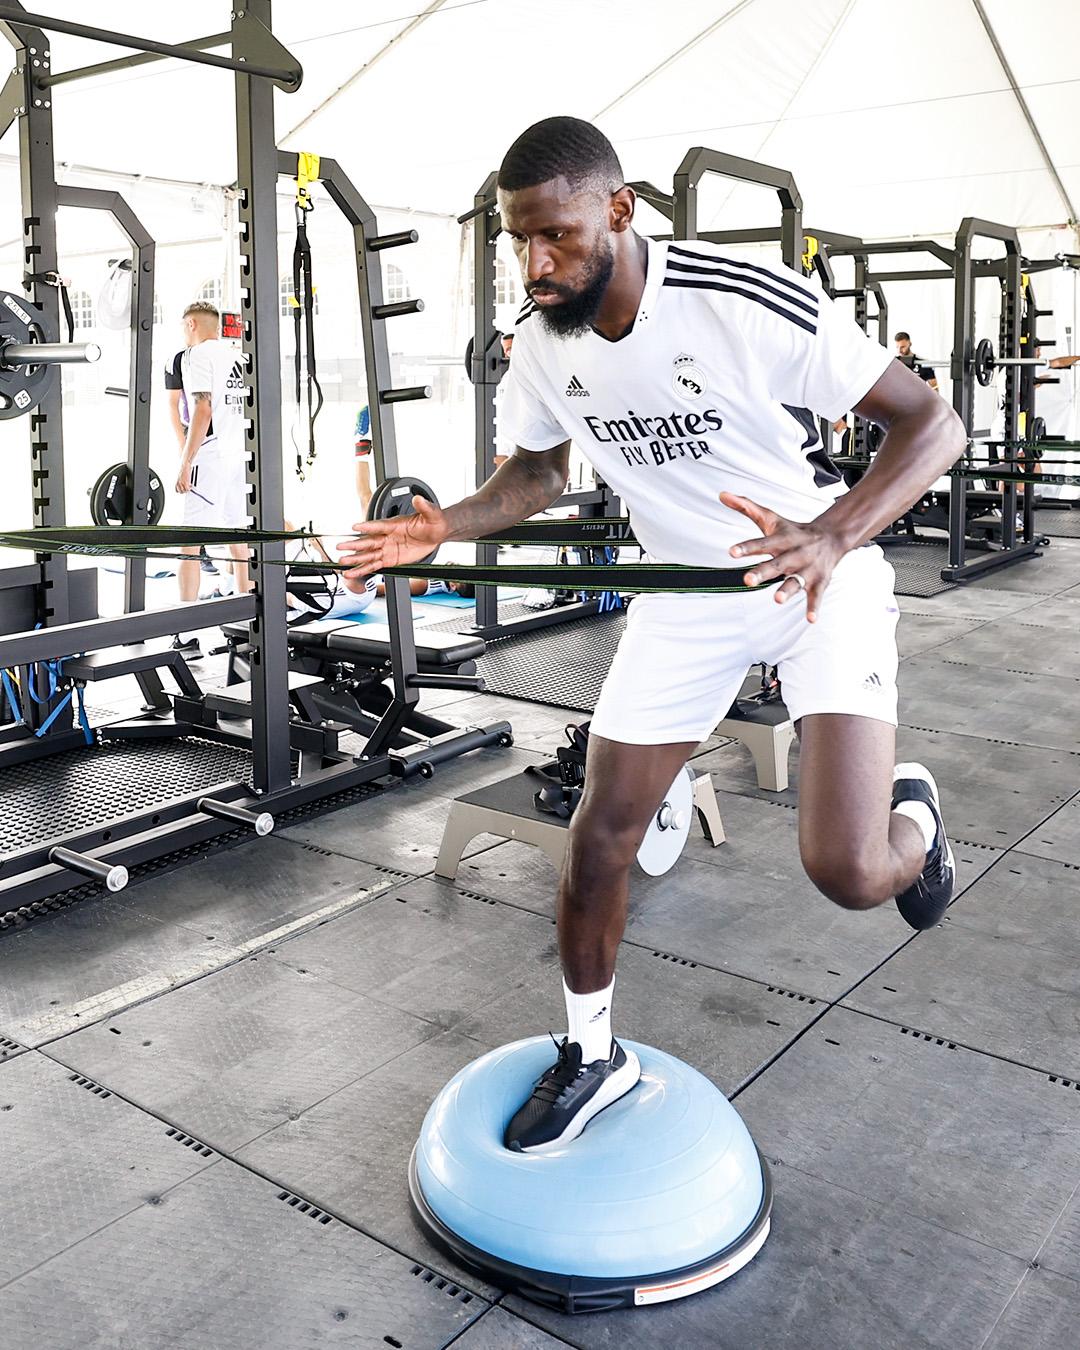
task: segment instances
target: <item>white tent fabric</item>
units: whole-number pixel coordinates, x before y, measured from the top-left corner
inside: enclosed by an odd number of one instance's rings
[[[686,149],[699,143],[790,169],[803,193],[806,223],[874,238],[950,234],[967,214],[1032,228],[1069,225],[1080,197],[1080,10],[1074,0],[912,0],[893,6],[874,0],[821,0],[814,8],[788,0],[689,0],[663,7],[646,0],[369,0],[308,4],[278,0],[274,30],[305,66],[305,85],[296,95],[276,95],[278,131],[284,147],[312,149],[342,159],[371,200],[426,209],[460,212],[516,133],[537,118],[562,111],[596,120],[620,150],[628,176],[666,184]],[[166,62],[63,86],[55,90],[56,146],[61,161],[222,184],[233,178],[231,85],[225,73]],[[195,0],[168,11],[130,0],[103,0],[94,6],[94,23],[176,42],[227,28],[225,0]],[[703,194],[702,225],[731,228],[770,220],[770,195],[717,183]],[[50,40],[56,70],[109,58],[122,51],[55,34]],[[1039,135],[1030,128],[980,16],[980,6],[1027,104]],[[70,0],[39,0],[40,12],[87,19]],[[1069,231],[1061,247],[1076,250],[1076,235]]]

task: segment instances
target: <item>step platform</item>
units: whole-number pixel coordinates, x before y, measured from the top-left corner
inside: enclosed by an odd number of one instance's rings
[[[668,1302],[708,1289],[735,1274],[755,1256],[769,1235],[772,1191],[768,1168],[740,1116],[716,1086],[691,1066],[655,1048],[628,1041],[622,1043],[638,1055],[643,1073],[636,1087],[592,1119],[582,1134],[563,1148],[541,1156],[508,1151],[502,1143],[505,1127],[554,1058],[550,1037],[542,1035],[495,1049],[465,1067],[442,1089],[428,1111],[410,1161],[409,1182],[414,1216],[424,1234],[469,1269],[542,1305],[573,1313]]]
[[[557,869],[561,869],[566,849],[570,821],[542,813],[535,807],[534,796],[542,780],[523,772],[458,798],[452,803],[435,867],[435,876],[454,881],[464,852],[474,837],[484,833],[533,845],[541,849]],[[711,775],[703,774],[696,777],[693,788],[693,806],[707,841],[716,848],[726,840]]]

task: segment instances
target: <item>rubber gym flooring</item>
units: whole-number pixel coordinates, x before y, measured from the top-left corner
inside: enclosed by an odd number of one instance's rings
[[[498,1043],[562,1025],[550,864],[527,845],[476,839],[453,887],[430,875],[450,799],[550,755],[567,715],[560,709],[483,695],[445,694],[432,701],[458,721],[512,719],[518,743],[442,766],[432,782],[403,784],[96,898],[0,935],[0,1344],[13,1350],[295,1350],[324,1346],[543,1350],[547,1347],[786,1347],[792,1350],[1076,1350],[1080,1290],[1080,541],[1057,540],[1044,557],[932,598],[902,600],[902,758],[924,758],[937,774],[959,861],[962,894],[941,927],[915,937],[890,905],[863,915],[831,908],[800,873],[794,792],[761,793],[740,745],[712,740],[696,758],[716,781],[728,842],[714,851],[696,834],[672,874],[636,881],[620,965],[616,1025],[695,1064],[732,1096],[774,1169],[774,1233],[752,1264],[716,1290],[658,1308],[571,1319],[535,1308],[459,1271],[418,1236],[407,1211],[406,1160],[430,1098],[459,1067]]]

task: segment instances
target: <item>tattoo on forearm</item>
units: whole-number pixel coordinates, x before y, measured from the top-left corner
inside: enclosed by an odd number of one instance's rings
[[[193,394],[194,403],[210,403],[211,399],[211,395],[207,392],[197,392]]]
[[[473,539],[520,522],[548,506],[561,495],[565,485],[569,452],[568,444],[547,452],[511,456],[474,495],[456,504],[447,510],[453,538]]]

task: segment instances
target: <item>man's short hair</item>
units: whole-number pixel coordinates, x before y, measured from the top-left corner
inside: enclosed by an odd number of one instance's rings
[[[894,336],[894,341],[900,341],[902,340],[911,341],[911,337],[909,333],[905,331],[897,331]]]
[[[183,318],[195,315],[211,317],[216,322],[220,323],[220,313],[217,307],[211,302],[207,300],[197,300],[187,305],[183,312]]]
[[[617,154],[608,138],[589,122],[566,116],[555,116],[535,123],[519,136],[506,153],[497,175],[497,186],[504,191],[515,191],[564,177],[575,193],[587,183],[596,186],[601,192],[613,193],[624,185],[625,179]]]

